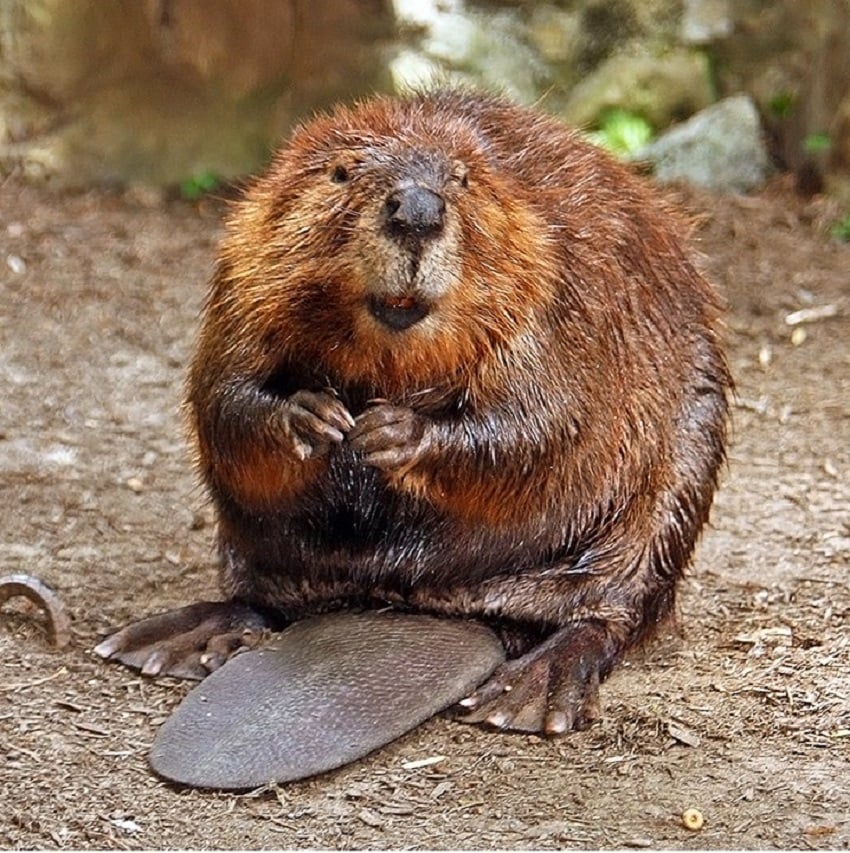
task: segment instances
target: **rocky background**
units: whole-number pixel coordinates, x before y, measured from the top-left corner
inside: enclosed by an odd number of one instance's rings
[[[68,187],[106,184],[179,185],[187,195],[258,169],[279,137],[299,118],[338,99],[440,80],[458,80],[501,90],[599,134],[601,141],[627,154],[654,161],[661,178],[678,178],[689,165],[704,165],[691,181],[734,190],[750,190],[775,168],[793,170],[802,193],[827,191],[850,204],[850,0],[562,0],[558,2],[479,2],[475,0],[137,0],[105,3],[98,0],[4,0],[0,7],[0,171]],[[694,125],[678,126],[713,105]],[[657,138],[675,126],[673,141]]]

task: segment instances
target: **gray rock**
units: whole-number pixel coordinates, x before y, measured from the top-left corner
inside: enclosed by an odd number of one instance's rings
[[[719,102],[701,111],[685,122],[673,128],[637,153],[633,159],[652,162],[657,180],[664,182],[681,181],[716,190],[746,192],[761,186],[773,169],[763,140],[759,116],[752,100],[746,95],[737,95]]]

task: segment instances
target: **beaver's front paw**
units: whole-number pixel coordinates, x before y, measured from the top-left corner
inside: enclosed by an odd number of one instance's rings
[[[396,406],[381,402],[370,407],[357,417],[354,427],[347,437],[349,444],[362,454],[366,463],[384,471],[403,472],[417,463],[422,457],[427,448],[426,428],[428,420],[407,407]]]
[[[601,675],[606,674],[615,655],[608,634],[601,625],[584,623],[562,629],[522,657],[507,661],[474,693],[460,702],[463,722],[485,723],[498,728],[558,735],[574,730],[587,728],[599,715],[598,689]]]
[[[354,425],[354,420],[342,402],[330,391],[311,391],[301,390],[288,397],[282,407],[284,429],[291,441],[295,455],[302,460],[325,454],[332,445],[341,443],[345,435]]]
[[[147,675],[166,675],[188,679],[201,679],[219,667],[231,656],[241,649],[253,647],[262,637],[264,629],[270,627],[265,617],[248,605],[234,600],[210,602],[204,601],[146,618],[130,624],[103,640],[93,651],[102,658],[120,662]]]

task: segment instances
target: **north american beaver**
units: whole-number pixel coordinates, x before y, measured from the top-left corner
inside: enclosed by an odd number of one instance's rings
[[[343,106],[302,126],[235,207],[222,245],[188,379],[188,412],[199,468],[216,509],[224,602],[203,602],[131,625],[100,645],[98,652],[153,673],[201,676],[228,656],[244,627],[279,626],[317,612],[383,607],[484,621],[500,633],[509,658],[464,704],[469,719],[507,728],[556,734],[584,726],[596,713],[598,685],[625,651],[652,631],[671,610],[677,586],[707,518],[724,452],[730,378],[718,338],[719,302],[684,248],[687,226],[649,184],[551,118],[491,95],[441,91]]]

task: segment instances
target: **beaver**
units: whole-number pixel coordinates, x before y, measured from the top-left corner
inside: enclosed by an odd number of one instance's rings
[[[155,674],[201,677],[231,655],[246,629],[277,628],[316,613],[380,608],[481,621],[499,633],[508,659],[460,703],[468,720],[501,728],[559,734],[586,726],[598,713],[598,686],[626,651],[651,633],[674,607],[676,590],[708,515],[725,453],[730,378],[719,338],[721,304],[686,249],[689,225],[648,182],[552,118],[493,94],[442,90],[342,105],[301,125],[235,205],[223,239],[188,377],[187,410],[199,471],[215,507],[224,601],[205,601],[128,626],[99,645],[98,653]]]

